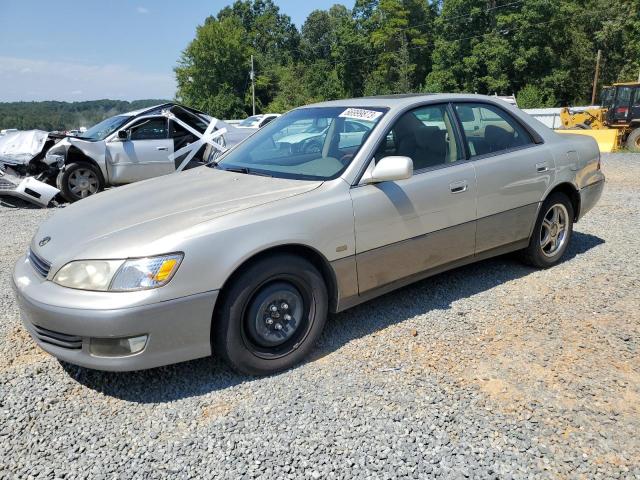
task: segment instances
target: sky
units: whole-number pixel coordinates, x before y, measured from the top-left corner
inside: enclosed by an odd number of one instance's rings
[[[53,100],[76,101],[110,98],[128,100],[152,98],[173,98],[176,86],[173,69],[181,52],[194,37],[196,28],[206,18],[233,2],[224,0],[113,0],[105,1],[83,0],[0,0],[0,102]],[[326,0],[274,0],[282,12],[290,16],[299,28],[309,13],[316,9],[326,9],[336,3],[344,3],[351,7],[354,1]]]

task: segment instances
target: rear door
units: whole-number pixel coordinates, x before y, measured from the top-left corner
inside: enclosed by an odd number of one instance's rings
[[[401,116],[385,137],[375,153],[373,163],[384,157],[397,155],[412,157],[415,172],[411,178],[399,181],[356,186],[351,189],[356,235],[356,255],[359,289],[361,293],[418,275],[461,258],[473,255],[475,243],[476,195],[476,177],[474,163],[464,159],[462,146],[455,131],[455,121],[447,104],[424,106],[408,112]]]
[[[120,140],[116,137],[107,143],[107,162],[110,184],[125,184],[175,172],[175,163],[168,158],[173,152],[173,140],[168,137],[168,119],[163,116],[139,118],[124,129],[129,132],[128,140]]]
[[[536,218],[538,206],[553,179],[555,164],[550,151],[546,145],[536,143],[525,127],[505,110],[492,103],[455,103],[455,109],[465,136],[468,150],[476,168],[478,186],[477,203],[477,214],[476,253],[480,253],[528,239]]]

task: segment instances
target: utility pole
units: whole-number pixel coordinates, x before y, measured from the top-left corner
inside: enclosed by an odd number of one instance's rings
[[[594,105],[596,100],[597,86],[599,74],[601,57],[601,51],[602,50],[598,49],[596,62],[596,66],[593,84],[591,103],[591,105]]]
[[[255,81],[254,62],[254,58],[252,54],[251,57],[251,69],[250,76],[252,84],[252,115],[256,115],[255,104]]]

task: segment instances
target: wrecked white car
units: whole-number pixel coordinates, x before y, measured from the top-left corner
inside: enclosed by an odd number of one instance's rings
[[[16,197],[43,207],[47,207],[60,191],[53,186],[59,170],[56,166],[47,165],[44,161],[45,153],[64,136],[53,134],[40,130],[19,131],[14,130],[0,136],[0,196],[7,196]]]
[[[218,152],[210,143],[202,142],[199,149],[186,165],[182,165],[185,154],[176,157],[175,153],[200,139],[214,119],[202,112],[180,105],[170,103],[111,117],[90,128],[78,136],[65,138],[48,150],[43,163],[57,167],[55,183],[61,194],[68,201],[73,202],[94,194],[109,186],[122,185],[175,172],[178,168],[185,169],[211,161]],[[223,134],[215,137],[216,143],[222,146],[227,145]],[[214,130],[222,130],[224,123],[215,124]]]

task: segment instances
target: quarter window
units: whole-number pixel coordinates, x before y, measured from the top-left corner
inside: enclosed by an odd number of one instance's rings
[[[445,105],[429,105],[408,112],[402,115],[388,133],[375,154],[376,161],[387,156],[406,156],[412,159],[415,171],[455,162],[462,158],[461,149],[456,139],[452,120]]]
[[[466,140],[471,156],[487,155],[522,147],[534,143],[530,135],[523,126],[510,115],[498,107],[486,104],[463,103],[455,105],[456,112],[461,122]]]
[[[130,128],[131,132],[131,140],[140,140],[163,139],[167,139],[167,119],[163,117],[161,118],[157,118],[145,119]]]

